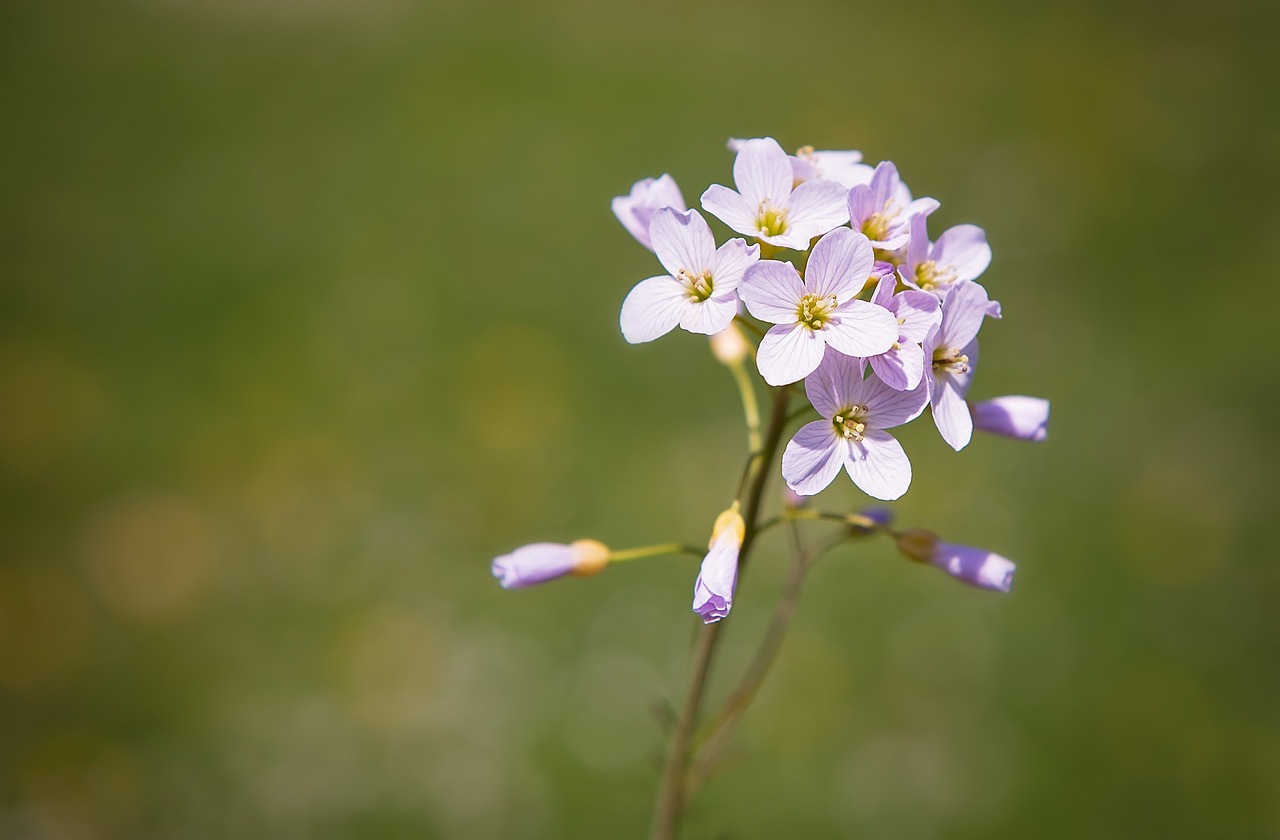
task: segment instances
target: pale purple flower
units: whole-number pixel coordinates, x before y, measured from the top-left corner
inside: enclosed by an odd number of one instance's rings
[[[911,237],[911,220],[917,215],[928,215],[940,206],[936,200],[928,197],[912,200],[909,191],[900,179],[895,165],[889,161],[882,161],[875,169],[869,183],[856,185],[849,191],[847,200],[850,223],[853,229],[864,233],[876,249],[892,252],[908,244]]]
[[[1012,395],[1000,397],[974,404],[972,410],[974,427],[980,430],[1013,438],[1036,442],[1046,439],[1050,405],[1048,400],[1027,396]]]
[[[758,260],[759,245],[748,246],[743,239],[733,239],[716,249],[714,239],[704,219],[694,210],[679,212],[665,207],[655,213],[649,227],[655,253],[670,274],[648,278],[635,286],[624,301],[620,318],[621,329],[628,343],[639,343],[654,340],[678,325],[689,332],[711,335],[728,328],[737,312],[738,304],[737,290],[746,270]]]
[[[804,146],[788,157],[793,176],[793,185],[797,186],[807,181],[820,179],[834,181],[848,189],[856,184],[869,182],[874,168],[862,162],[863,154],[856,150],[816,150],[811,146]],[[738,152],[748,140],[741,138],[730,138],[727,144],[730,151]]]
[[[492,561],[491,571],[504,589],[521,588],[549,581],[567,575],[588,576],[602,570],[608,562],[609,550],[605,545],[594,540],[579,540],[569,545],[554,543],[539,543],[523,546],[508,554],[497,557]]]
[[[943,303],[941,324],[930,332],[923,345],[925,356],[931,363],[929,376],[924,377],[928,387],[933,418],[944,440],[958,452],[971,440],[973,421],[965,401],[978,355],[977,334],[986,316],[989,303],[985,289],[977,283],[967,281],[954,286]]]
[[[794,173],[787,155],[772,137],[743,141],[734,162],[735,191],[720,185],[712,185],[701,196],[702,207],[725,222],[730,228],[776,247],[805,250],[811,240],[847,222],[846,189],[834,181],[812,180],[794,187]]]
[[[1011,588],[1016,567],[1014,563],[999,555],[981,548],[943,542],[932,532],[921,529],[913,529],[898,535],[897,546],[904,555],[913,560],[935,566],[960,581],[979,588],[1007,593]]]
[[[811,145],[799,148],[792,160],[797,183],[817,179],[833,181],[848,189],[856,185],[869,183],[874,172],[874,168],[862,162],[862,154],[858,151],[815,150]]]
[[[895,317],[881,306],[855,299],[868,279],[874,263],[871,246],[864,235],[840,227],[823,237],[812,249],[804,281],[789,262],[759,261],[748,270],[739,293],[751,314],[760,319],[775,324],[762,339],[757,352],[757,363],[762,376],[771,385],[783,385],[798,381],[814,371],[822,361],[827,345],[844,355],[863,357],[881,354],[891,347],[900,332]]]
[[[893,390],[873,375],[863,380],[863,361],[828,352],[821,366],[805,380],[805,390],[814,407],[824,419],[811,422],[801,428],[787,446],[782,459],[782,475],[790,488],[801,495],[814,495],[827,487],[843,467],[855,484],[871,497],[884,500],[897,499],[907,491],[911,478],[911,466],[901,444],[884,430],[910,421],[922,412],[928,398],[924,387],[908,392]]]
[[[652,250],[649,228],[652,217],[657,210],[667,207],[683,212],[688,208],[677,185],[670,175],[664,174],[657,179],[647,178],[635,183],[632,187],[629,195],[615,197],[610,204],[614,214],[627,230],[646,248]]]
[[[895,295],[896,276],[888,275],[879,280],[871,301],[885,308],[893,314],[898,324],[898,338],[887,352],[869,358],[870,365],[876,374],[885,384],[897,390],[912,390],[919,386],[923,374],[925,358],[921,344],[932,329],[940,323],[941,315],[938,299],[928,293],[915,290],[907,290]]]
[[[719,621],[729,614],[737,579],[739,554],[745,531],[745,524],[736,505],[718,516],[714,527],[708,553],[703,560],[698,578],[695,583],[692,608],[707,624]]]
[[[928,240],[925,215],[912,217],[910,241],[907,246],[905,259],[898,268],[904,284],[933,294],[942,300],[957,283],[976,280],[991,263],[992,253],[982,229],[973,225],[959,225],[948,229],[932,245]],[[993,317],[999,317],[998,308]]]

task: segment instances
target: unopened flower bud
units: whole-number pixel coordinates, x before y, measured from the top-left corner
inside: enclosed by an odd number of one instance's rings
[[[1026,396],[1005,396],[972,405],[971,409],[975,428],[992,433],[1023,440],[1038,442],[1046,439],[1050,405],[1048,400]]]
[[[745,524],[736,502],[731,508],[720,514],[714,525],[708,553],[704,559],[694,589],[693,610],[698,613],[705,623],[713,623],[727,616],[731,608],[737,578],[738,558],[745,532]]]
[[[727,366],[733,366],[739,364],[748,356],[750,349],[750,344],[736,324],[731,323],[727,328],[710,336],[711,351],[716,359]]]
[[[995,553],[979,548],[942,542],[931,532],[921,529],[914,529],[901,535],[898,540],[898,549],[910,559],[940,568],[957,580],[976,587],[995,591],[1006,592],[1010,590],[1016,567],[1014,563]]]
[[[503,588],[521,588],[545,582],[568,575],[589,576],[598,573],[607,565],[610,553],[608,547],[596,540],[582,539],[568,545],[555,543],[540,543],[523,546],[508,554],[497,557],[492,562],[491,571]]]

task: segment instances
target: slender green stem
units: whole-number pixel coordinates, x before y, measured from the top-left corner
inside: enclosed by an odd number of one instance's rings
[[[698,752],[702,757],[694,765],[690,774],[689,789],[691,794],[706,779],[716,766],[723,747],[740,719],[755,697],[776,659],[795,609],[805,577],[815,561],[828,551],[846,541],[849,534],[838,534],[816,549],[811,550],[804,548],[796,521],[791,519],[792,535],[795,548],[793,565],[785,590],[777,603],[768,629],[747,671],[719,714],[705,727]]]
[[[745,366],[741,361],[729,366],[740,392],[747,427],[749,448],[752,453],[759,453],[762,447],[759,408],[754,384]]]
[[[676,543],[670,543],[609,552],[609,563],[615,563],[661,555],[676,554],[685,554],[700,558],[705,555],[705,550],[699,547]]]
[[[712,623],[700,628],[693,652],[686,692],[672,734],[659,785],[650,833],[651,840],[675,840],[687,796],[690,756],[700,708],[717,642],[722,633],[722,623]],[[772,464],[776,457],[785,425],[789,392],[784,389],[775,389],[773,406],[768,427],[758,454],[751,462],[749,488],[743,508],[745,529],[739,557],[739,573],[741,577],[755,540],[763,496]]]
[[[805,508],[787,510],[761,522],[758,528],[758,532],[765,532],[783,523],[801,520],[825,520],[834,521],[875,532],[881,532],[891,535],[896,534],[891,529],[881,526],[870,518],[858,513],[840,513],[821,511]]]

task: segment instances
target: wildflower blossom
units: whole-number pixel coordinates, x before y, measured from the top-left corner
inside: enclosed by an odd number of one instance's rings
[[[977,283],[965,282],[955,286],[944,302],[940,324],[930,332],[923,345],[925,357],[931,361],[930,375],[925,378],[930,395],[930,404],[935,423],[946,442],[958,451],[966,446],[971,438],[973,421],[964,398],[969,389],[978,354],[976,337],[986,315],[989,302],[985,290]]]
[[[657,210],[667,207],[683,212],[687,208],[680,190],[669,174],[663,174],[657,179],[647,178],[635,183],[632,187],[629,195],[615,197],[610,204],[614,214],[627,230],[646,248],[653,251],[649,229],[651,219]]]
[[[933,294],[942,300],[957,283],[976,280],[990,264],[992,253],[983,229],[973,225],[960,225],[947,229],[934,244],[929,242],[926,230],[927,216],[919,215],[912,218],[910,237],[904,261],[898,268],[904,284]]]
[[[1003,396],[975,404],[971,408],[974,427],[980,430],[1013,438],[1037,442],[1046,439],[1049,414],[1049,400],[1026,396]]]
[[[888,351],[868,358],[873,371],[886,385],[897,390],[914,390],[920,383],[924,369],[924,352],[920,344],[941,320],[940,306],[936,298],[924,292],[907,290],[895,295],[896,278],[891,275],[882,278],[878,283],[871,302],[883,307],[896,317],[899,336]]]
[[[852,186],[848,194],[847,201],[850,223],[853,229],[863,232],[877,250],[892,252],[908,244],[911,237],[911,222],[914,217],[931,213],[940,206],[936,200],[928,197],[912,200],[909,191],[900,179],[895,165],[889,161],[882,161],[875,169],[869,183]]]
[[[979,548],[940,541],[936,535],[923,529],[914,529],[900,535],[897,542],[899,550],[910,559],[937,567],[961,582],[980,588],[1002,592],[1010,592],[1016,567],[1013,562],[995,553]]]
[[[887,352],[900,334],[895,317],[881,306],[855,299],[869,277],[874,263],[871,247],[864,235],[842,227],[824,236],[812,249],[804,280],[790,263],[762,260],[749,269],[739,292],[751,315],[776,325],[768,330],[758,347],[757,362],[761,374],[770,385],[782,385],[797,381],[812,373],[820,364],[828,345],[843,355],[865,357]]]
[[[738,303],[737,290],[745,271],[758,259],[759,247],[738,239],[731,240],[717,249],[707,223],[696,211],[678,212],[668,207],[655,212],[650,227],[653,247],[660,261],[670,274],[648,278],[635,286],[624,301],[620,318],[621,329],[627,342],[638,343],[654,340],[679,325],[689,332],[711,335],[727,328],[737,312]]]
[[[702,207],[723,221],[732,229],[779,248],[806,249],[811,240],[847,222],[846,190],[834,181],[812,180],[794,187],[794,174],[787,155],[772,137],[744,140],[737,154],[733,169],[736,192],[718,184],[710,186],[701,197]]]
[[[607,546],[595,540],[583,539],[567,545],[555,543],[536,543],[520,547],[508,554],[497,557],[492,561],[491,571],[504,589],[521,588],[549,581],[566,575],[589,576],[598,573],[607,565],[610,552]]]
[[[881,500],[895,500],[908,490],[911,478],[910,462],[898,441],[884,430],[910,421],[922,412],[928,398],[925,387],[910,391],[895,391],[873,375],[863,379],[863,361],[828,352],[821,366],[805,380],[805,390],[812,404],[824,419],[810,422],[801,428],[787,446],[782,459],[782,473],[787,485],[798,494],[813,495],[826,488],[843,467],[855,484],[868,495]]]
[[[830,180],[840,184],[847,189],[859,184],[869,183],[874,172],[874,168],[862,162],[862,153],[855,150],[840,151],[830,150],[815,150],[811,145],[799,148],[793,159],[793,169],[797,175],[796,180],[801,182],[816,179]]]
[[[745,524],[735,501],[734,506],[720,514],[714,525],[708,553],[705,557],[695,584],[692,608],[707,624],[715,622],[727,616],[731,608],[733,595],[737,583],[738,559],[745,532]]]
[[[874,168],[862,162],[863,154],[856,150],[816,150],[811,146],[804,146],[788,157],[792,170],[794,186],[815,179],[834,181],[848,189],[856,184],[869,182]],[[732,152],[739,152],[748,139],[730,138],[727,145]]]

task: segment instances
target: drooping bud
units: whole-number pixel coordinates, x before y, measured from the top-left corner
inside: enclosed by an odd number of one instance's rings
[[[708,553],[704,559],[694,588],[693,609],[706,623],[713,623],[727,616],[731,608],[733,595],[736,586],[739,554],[745,531],[745,523],[739,512],[739,507],[736,501],[733,506],[719,515],[714,525]]]

